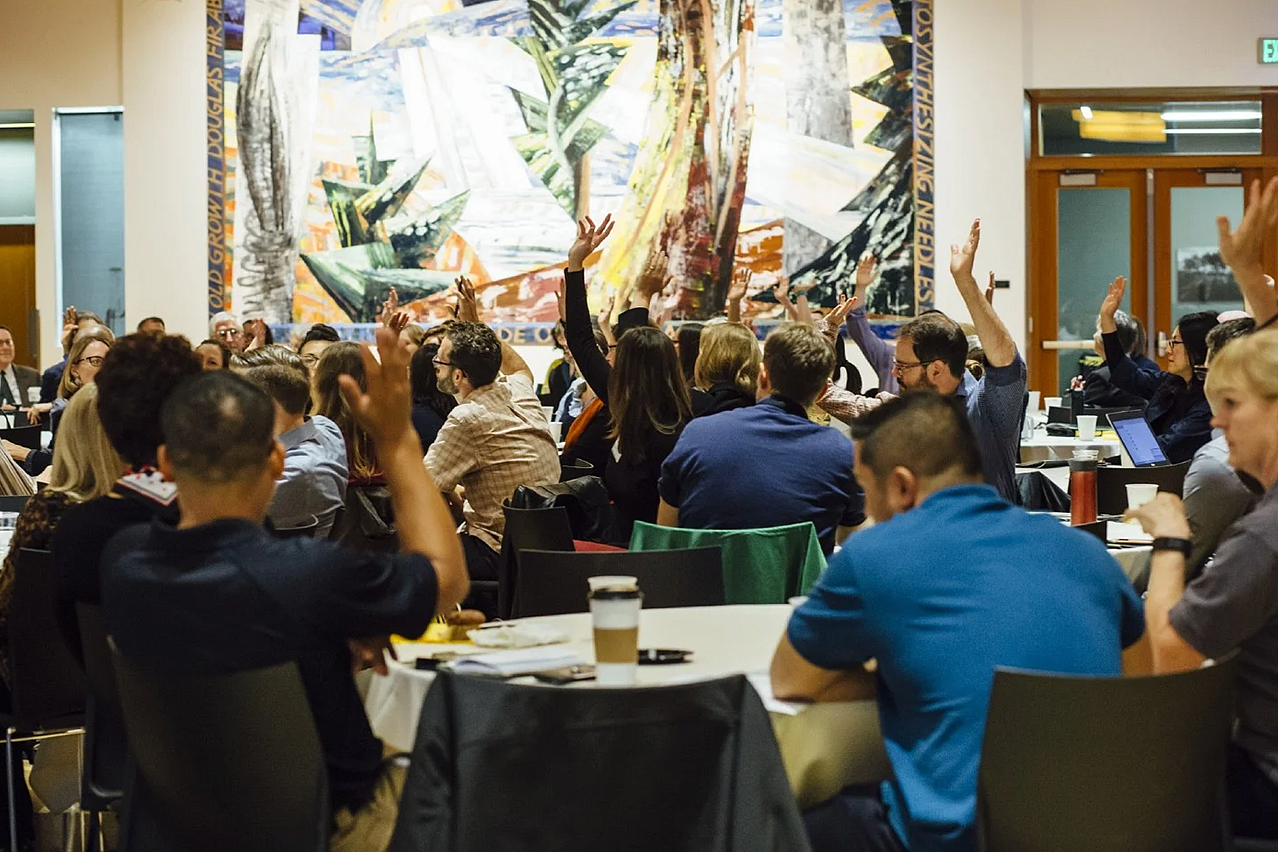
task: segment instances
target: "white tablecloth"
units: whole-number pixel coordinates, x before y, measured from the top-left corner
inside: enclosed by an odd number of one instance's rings
[[[1020,446],[1020,461],[1023,463],[1053,459],[1070,459],[1077,448],[1092,448],[1100,450],[1102,458],[1120,455],[1122,448],[1121,442],[1111,433],[1093,440],[1081,440],[1075,437],[1055,436],[1048,434],[1045,428],[1035,429],[1033,437],[1028,439],[1022,439]]]
[[[788,605],[764,605],[645,610],[641,616],[639,647],[687,649],[694,652],[690,662],[677,665],[639,667],[638,682],[643,687],[740,674],[764,674],[791,612]],[[793,788],[802,805],[818,803],[848,783],[874,781],[886,777],[888,767],[873,701],[787,707],[763,695],[772,713],[774,728]],[[413,659],[451,649],[474,650],[472,645],[413,644],[397,645],[400,662],[391,664],[389,676],[371,678],[364,702],[375,735],[393,749],[411,752],[423,702],[435,675],[413,668]],[[557,627],[569,636],[569,646],[589,662],[593,662],[593,637],[588,613],[520,620]],[[751,678],[761,694],[767,691],[767,677]],[[589,680],[576,686],[589,687],[595,683]]]

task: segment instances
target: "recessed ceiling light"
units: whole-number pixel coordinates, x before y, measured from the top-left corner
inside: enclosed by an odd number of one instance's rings
[[[1080,112],[1084,120],[1092,120],[1093,114],[1091,107],[1085,105],[1080,107]]]
[[[1182,110],[1172,110],[1161,113],[1161,117],[1164,121],[1175,122],[1204,122],[1261,120],[1262,112],[1255,110],[1224,110],[1204,111]]]

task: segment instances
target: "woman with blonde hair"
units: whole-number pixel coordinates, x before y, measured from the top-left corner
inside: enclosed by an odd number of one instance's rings
[[[1224,432],[1230,466],[1257,481],[1264,492],[1254,509],[1229,527],[1216,548],[1214,559],[1189,583],[1184,582],[1192,535],[1180,498],[1167,492],[1127,514],[1154,537],[1145,614],[1155,674],[1198,669],[1207,659],[1220,659],[1237,651],[1236,720],[1225,773],[1235,836],[1278,840],[1278,693],[1273,688],[1278,679],[1278,330],[1269,330],[1227,342],[1211,360],[1204,389],[1213,413],[1211,426]]]
[[[700,337],[700,349],[694,368],[695,389],[692,395],[693,416],[702,417],[755,404],[761,357],[759,345],[755,336],[746,326],[735,323],[722,323],[704,328]]]

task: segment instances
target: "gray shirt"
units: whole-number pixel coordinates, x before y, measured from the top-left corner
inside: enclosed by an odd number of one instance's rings
[[[1014,471],[1019,457],[1021,423],[1026,407],[1027,370],[1025,362],[1018,351],[1013,362],[1003,367],[987,366],[983,378],[978,381],[966,370],[955,395],[964,401],[969,420],[973,428],[980,453],[986,482],[996,488],[1001,496],[1014,504],[1019,501]]]
[[[1197,451],[1187,472],[1183,486],[1183,498],[1186,516],[1193,532],[1194,549],[1187,563],[1187,578],[1194,578],[1214,552],[1227,528],[1253,508],[1257,496],[1244,485],[1228,462],[1228,448],[1223,435],[1218,429],[1216,436]]]
[[[1278,764],[1278,487],[1270,487],[1252,512],[1229,527],[1216,550],[1216,558],[1186,587],[1183,597],[1170,611],[1170,624],[1189,645],[1208,658],[1218,658],[1239,649],[1236,744],[1271,765]]]
[[[285,461],[283,473],[277,484],[267,515],[276,529],[288,529],[307,526],[315,519],[320,523],[315,536],[323,539],[330,532],[337,514],[344,505],[348,475],[345,444],[339,427],[328,418],[317,415],[278,437],[285,449]]]

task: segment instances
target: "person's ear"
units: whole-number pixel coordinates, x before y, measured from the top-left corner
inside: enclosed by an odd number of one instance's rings
[[[938,385],[946,377],[952,377],[948,365],[940,361],[932,361],[926,367],[927,373],[930,383],[934,386]]]
[[[174,481],[174,475],[172,463],[168,453],[166,445],[160,445],[157,449],[157,466],[164,479],[170,481]]]
[[[277,481],[282,475],[285,463],[285,450],[282,444],[277,440],[273,440],[273,445],[268,458],[267,468],[272,482]]]
[[[886,481],[886,496],[894,514],[910,510],[917,504],[919,492],[919,484],[917,478],[913,472],[902,466],[896,466],[889,474]]]
[[[765,365],[760,364],[757,385],[756,400],[763,400],[768,398],[771,394],[770,376]]]

